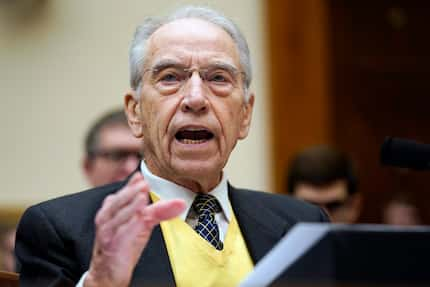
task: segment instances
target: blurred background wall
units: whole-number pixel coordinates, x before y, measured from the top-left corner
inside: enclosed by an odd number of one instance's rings
[[[257,95],[251,134],[233,153],[227,171],[235,185],[282,193],[286,192],[286,168],[293,155],[304,148],[316,144],[329,144],[349,154],[356,165],[364,202],[360,222],[380,222],[383,205],[395,193],[407,193],[414,196],[426,224],[430,222],[429,174],[380,167],[379,148],[385,136],[398,136],[429,143],[430,105],[428,78],[430,39],[427,35],[430,2],[417,0],[285,0],[151,1],[147,0],[103,1],[1,0],[0,5],[0,92],[3,101],[0,107],[0,118],[2,127],[0,172],[1,176],[0,207],[12,210],[60,195],[78,191],[86,187],[79,168],[83,137],[88,125],[104,111],[122,102],[122,95],[128,87],[127,49],[136,25],[146,16],[164,13],[184,3],[206,4],[222,11],[237,22],[248,39],[253,57],[254,75],[253,87]]]
[[[87,187],[80,169],[83,137],[90,123],[108,109],[122,104],[122,96],[128,88],[128,48],[136,26],[147,16],[165,14],[181,4],[194,4],[207,5],[222,11],[236,21],[249,41],[254,67],[254,78],[253,89],[257,92],[256,105],[250,136],[236,147],[227,170],[234,185],[270,190],[270,138],[266,116],[267,112],[266,71],[263,11],[265,2],[254,0],[181,1],[153,0],[90,0],[57,1],[49,0],[27,0],[5,1],[0,2],[0,93],[2,101],[0,108],[1,133],[0,172],[2,187],[0,191],[0,208],[5,212],[21,208],[57,196],[82,190]]]

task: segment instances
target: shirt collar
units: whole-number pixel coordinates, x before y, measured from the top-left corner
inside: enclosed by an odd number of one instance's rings
[[[197,194],[194,192],[184,187],[155,175],[149,170],[143,160],[141,162],[140,169],[145,179],[148,183],[151,191],[155,194],[162,200],[167,200],[180,198],[186,202],[186,208],[178,217],[185,221],[188,213]],[[222,179],[216,187],[208,193],[216,197],[221,206],[222,210],[229,223],[231,219],[231,215],[230,202],[228,196],[228,186],[226,173],[223,171]]]

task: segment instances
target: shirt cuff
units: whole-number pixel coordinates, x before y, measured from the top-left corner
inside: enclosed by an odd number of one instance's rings
[[[75,287],[84,287],[84,282],[88,272],[87,270],[81,277],[81,278]]]

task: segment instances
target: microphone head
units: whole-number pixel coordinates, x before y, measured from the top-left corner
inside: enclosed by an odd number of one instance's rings
[[[380,159],[382,164],[404,168],[409,168],[413,169],[420,170],[430,169],[430,145],[415,142],[415,141],[404,139],[387,137],[384,141],[381,147],[380,154]]]

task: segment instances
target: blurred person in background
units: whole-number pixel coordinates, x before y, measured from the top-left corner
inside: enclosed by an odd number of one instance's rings
[[[296,155],[291,162],[288,171],[287,179],[288,181],[287,189],[290,194],[295,197],[309,202],[315,204],[324,208],[331,218],[332,222],[339,223],[355,223],[360,213],[361,205],[361,194],[357,192],[357,181],[351,160],[344,154],[328,146],[314,146],[304,150]]]
[[[420,216],[419,211],[413,199],[409,196],[403,192],[401,193],[395,193],[387,202],[384,207],[382,214],[382,220],[384,224],[396,225],[401,226],[413,226],[422,224],[422,220]]]
[[[15,272],[15,265],[16,263],[14,251],[16,227],[14,226],[1,226],[0,229],[0,270],[5,271],[11,272]]]
[[[123,109],[121,108],[106,113],[95,122],[88,131],[85,140],[85,154],[82,163],[82,170],[88,182],[91,186],[98,186],[107,184],[125,179],[129,175],[136,169],[141,159],[141,141],[133,136],[129,126]]]

